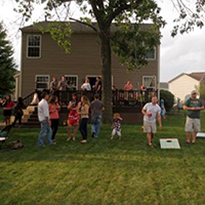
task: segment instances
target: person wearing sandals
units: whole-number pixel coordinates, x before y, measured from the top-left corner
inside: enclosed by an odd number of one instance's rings
[[[78,113],[78,107],[79,107],[77,99],[77,94],[75,93],[72,94],[72,99],[69,103],[67,108],[68,108],[69,111],[67,123],[68,127],[68,136],[67,141],[70,141],[72,139],[74,142],[77,134],[80,118],[79,114]],[[74,127],[74,132],[73,137],[71,137],[72,127]]]
[[[81,131],[82,138],[81,143],[83,144],[87,143],[87,125],[89,117],[89,111],[90,103],[87,97],[86,96],[82,96],[81,99],[81,104],[79,108],[79,113],[81,117],[79,128],[80,133]]]
[[[201,127],[200,120],[200,111],[204,109],[204,107],[202,101],[199,99],[197,99],[197,93],[195,90],[191,92],[191,96],[185,103],[183,107],[183,109],[187,111],[186,123],[185,125],[186,139],[186,143],[190,145],[191,141],[193,145],[196,141],[196,137],[198,131],[199,132]],[[191,132],[192,134],[192,142],[191,140]]]
[[[51,123],[52,135],[52,141],[55,142],[55,136],[58,130],[59,122],[59,116],[60,106],[58,102],[58,98],[54,95],[52,96],[51,96],[48,102],[49,104],[49,111]]]
[[[159,130],[163,129],[162,128],[161,115],[161,109],[159,105],[157,104],[158,100],[156,96],[153,96],[150,103],[145,104],[145,105],[142,110],[142,114],[144,115],[143,120],[143,127],[144,133],[148,133],[147,134],[148,145],[153,148],[153,144],[152,142],[154,135],[155,134],[157,129],[156,126],[156,119],[158,120],[159,126]]]
[[[4,99],[1,104],[2,104],[3,108],[3,114],[5,118],[5,121],[6,125],[10,125],[10,121],[12,113],[12,110],[15,104],[11,99],[11,95],[7,95]]]

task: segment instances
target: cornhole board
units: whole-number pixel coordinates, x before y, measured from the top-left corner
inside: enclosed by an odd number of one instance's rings
[[[180,146],[177,138],[168,138],[166,139],[160,139],[160,143],[161,149],[180,149]]]
[[[199,132],[198,132],[196,136],[197,137],[201,138],[205,138],[205,133]]]

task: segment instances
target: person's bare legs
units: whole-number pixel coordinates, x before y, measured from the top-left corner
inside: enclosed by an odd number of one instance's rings
[[[147,138],[149,147],[150,146],[152,146],[152,133],[147,133]]]
[[[186,132],[186,142],[189,143],[191,142],[191,133],[190,132]]]
[[[68,124],[68,134],[67,141],[70,141],[71,139],[71,133],[72,125]]]
[[[193,131],[192,136],[192,143],[195,143],[196,142],[196,138],[197,132]]]
[[[72,139],[73,139],[74,142],[78,131],[78,124],[75,124],[74,127],[74,134]]]

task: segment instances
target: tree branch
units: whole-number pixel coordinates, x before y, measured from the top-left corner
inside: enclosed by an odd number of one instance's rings
[[[98,31],[96,27],[88,23],[81,21],[77,19],[75,19],[71,17],[70,16],[70,20],[72,20],[83,25],[85,25],[91,28],[97,33],[98,33]]]

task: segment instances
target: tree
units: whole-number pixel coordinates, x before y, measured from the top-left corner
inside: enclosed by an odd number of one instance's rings
[[[179,14],[178,18],[174,19],[175,25],[173,29],[171,34],[173,37],[177,35],[179,33],[181,34],[188,33],[194,30],[195,26],[196,27],[202,28],[204,25],[204,19],[205,5],[205,1],[203,0],[197,0],[193,1],[185,0],[171,0],[173,4],[175,9],[177,10]]]
[[[170,92],[166,90],[160,90],[160,99],[163,99],[164,101],[165,108],[168,113],[172,108],[174,104],[174,95]]]
[[[11,44],[7,39],[6,41],[7,36],[6,31],[4,28],[2,21],[0,24],[0,95],[3,95],[12,93],[15,86],[14,81],[15,81],[14,77],[13,77],[16,72],[16,66],[14,62],[13,55],[13,50]]]
[[[102,76],[103,100],[105,108],[104,117],[104,123],[111,123],[112,111],[111,100],[112,102],[111,83],[112,61],[111,56],[112,50],[118,56],[120,57],[122,64],[126,64],[128,69],[134,70],[135,69],[139,69],[148,63],[145,58],[147,52],[151,50],[160,43],[160,38],[161,36],[159,30],[165,23],[160,15],[160,9],[154,0],[86,0],[76,0],[75,2],[79,5],[84,14],[90,15],[92,18],[79,18],[81,20],[71,19],[90,27],[99,35],[101,47]],[[28,1],[20,0],[16,0],[19,4],[19,8],[15,11],[22,13],[25,21],[28,21],[31,17],[36,4],[41,4],[44,8],[46,20],[47,19],[51,18],[54,11],[57,15],[59,21],[63,16],[63,20],[69,20],[69,8],[71,0],[26,0]],[[59,28],[59,34],[56,30],[56,25],[50,27],[50,34],[55,30],[55,37],[58,39],[62,37],[62,30]],[[143,22],[148,20],[153,23],[148,29],[143,29],[141,25]],[[66,52],[70,50],[68,48],[69,44],[68,42],[65,46],[61,38],[61,45],[66,48]],[[117,28],[115,33],[111,32],[111,28],[114,23]],[[93,25],[92,21],[96,21],[97,23]]]

